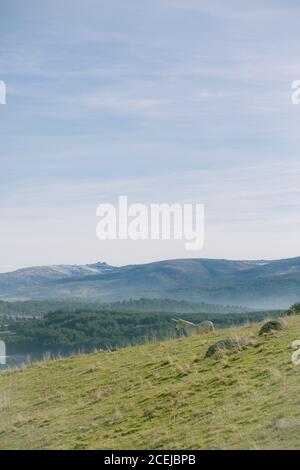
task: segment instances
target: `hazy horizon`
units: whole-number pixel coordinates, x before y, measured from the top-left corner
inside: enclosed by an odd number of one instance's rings
[[[266,263],[274,261],[282,260],[295,259],[300,258],[300,255],[287,258],[262,258],[258,259],[254,258],[250,259],[251,258],[217,258],[213,257],[209,258],[203,257],[176,258],[172,258],[164,259],[165,258],[158,259],[148,262],[133,263],[123,264],[111,264],[103,260],[95,260],[83,263],[76,263],[76,262],[68,264],[63,263],[59,263],[44,265],[36,264],[38,265],[16,266],[6,266],[7,270],[1,270],[6,267],[4,266],[1,267],[0,274],[4,274],[9,272],[13,272],[17,270],[31,268],[59,266],[66,265],[74,266],[78,266],[93,265],[99,263],[104,263],[111,266],[116,267],[120,267],[132,265],[139,265],[159,262],[168,261],[173,261],[185,259],[202,259],[217,260],[234,261],[238,262],[240,261],[245,262],[249,261],[250,262],[254,261],[261,262],[266,262]]]

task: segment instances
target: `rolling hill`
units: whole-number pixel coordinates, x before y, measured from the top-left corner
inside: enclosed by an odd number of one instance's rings
[[[300,337],[300,316],[288,317],[288,328],[257,338],[259,325],[247,325],[218,331],[214,333],[120,349],[114,352],[101,352],[53,361],[48,360],[20,369],[3,372],[0,377],[0,449],[300,449],[300,437],[299,367],[291,363],[291,343]],[[231,355],[218,358],[204,358],[208,347],[216,341],[227,337],[242,338],[256,337],[257,343]]]
[[[9,273],[0,274],[0,300],[78,299],[92,301],[109,302],[143,297],[154,298],[167,298],[177,300],[186,300],[197,303],[201,302],[262,308],[285,308],[300,299],[300,257],[282,260],[235,261],[211,259],[187,259],[162,261],[145,264],[116,267],[101,263],[83,266],[57,266],[28,268]]]

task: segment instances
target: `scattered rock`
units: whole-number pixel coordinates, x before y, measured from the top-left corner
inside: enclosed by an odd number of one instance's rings
[[[254,339],[246,338],[226,338],[228,339],[221,340],[215,343],[209,347],[207,351],[205,356],[206,358],[211,357],[216,355],[231,354],[240,351],[249,345],[253,345],[257,343]]]
[[[262,326],[259,332],[259,335],[262,335],[271,331],[271,330],[275,330],[278,331],[283,329],[287,327],[288,325],[286,321],[282,319],[275,319],[267,322]]]

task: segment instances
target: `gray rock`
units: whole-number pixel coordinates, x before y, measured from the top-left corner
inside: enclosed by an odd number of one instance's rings
[[[243,349],[247,346],[256,344],[255,340],[248,338],[226,338],[228,339],[221,340],[215,343],[209,347],[207,351],[205,356],[206,358],[218,355],[218,353],[222,353],[231,354],[235,352],[241,351]]]
[[[259,332],[259,335],[262,335],[271,331],[271,330],[275,330],[277,331],[282,330],[288,326],[287,322],[285,320],[281,319],[275,319],[267,322],[262,326]]]

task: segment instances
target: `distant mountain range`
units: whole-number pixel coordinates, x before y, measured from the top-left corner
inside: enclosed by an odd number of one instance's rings
[[[161,261],[145,264],[114,267],[101,262],[84,266],[72,265],[61,265],[27,268],[8,273],[0,274],[0,300],[56,300],[77,299],[101,302],[111,302],[144,297],[149,298],[163,298],[218,304],[235,305],[258,308],[284,308],[300,300],[300,257],[296,258],[270,261],[265,260],[249,261],[245,260],[235,261],[220,259],[185,259]]]

